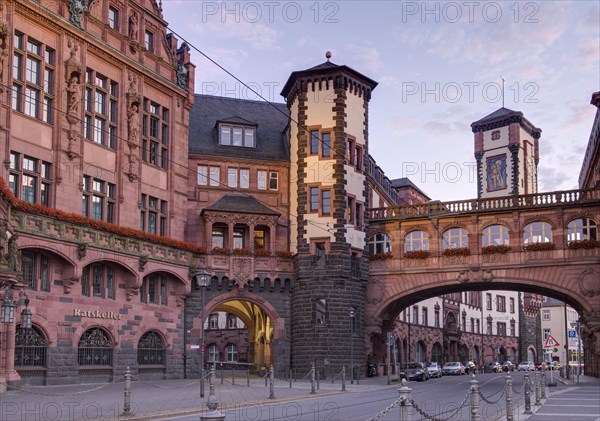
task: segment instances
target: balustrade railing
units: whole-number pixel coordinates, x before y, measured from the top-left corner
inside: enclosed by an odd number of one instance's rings
[[[495,210],[508,210],[556,206],[561,205],[576,205],[600,200],[600,190],[595,189],[548,192],[514,196],[506,196],[494,198],[471,199],[446,202],[431,202],[383,208],[373,208],[368,210],[371,222],[379,220],[392,220],[465,213],[476,212],[483,212]]]

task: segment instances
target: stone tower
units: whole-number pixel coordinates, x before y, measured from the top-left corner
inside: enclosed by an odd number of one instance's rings
[[[477,163],[478,198],[484,198],[537,193],[537,166],[539,159],[539,149],[538,144],[541,133],[541,129],[535,127],[518,111],[514,111],[503,107],[483,118],[471,124],[475,139],[475,156]]]
[[[291,250],[297,252],[294,263],[295,281],[292,291],[292,367],[305,374],[314,362],[322,377],[339,374],[343,364],[354,367],[354,378],[364,371],[364,316],[365,288],[368,275],[367,216],[368,184],[364,167],[368,150],[368,107],[371,94],[377,83],[349,67],[332,63],[328,52],[326,62],[306,70],[292,72],[282,91],[290,112],[290,220]]]

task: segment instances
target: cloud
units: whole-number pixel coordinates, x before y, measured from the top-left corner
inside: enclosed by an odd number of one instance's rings
[[[383,66],[379,51],[377,48],[370,46],[362,46],[354,44],[347,44],[344,48],[346,50],[347,62],[356,63],[360,64],[354,67],[358,69],[357,70],[366,74],[376,74]]]
[[[228,19],[224,21],[220,21],[215,19],[204,23],[196,23],[192,25],[194,31],[203,37],[210,38],[216,40],[235,40],[236,43],[248,43],[252,48],[260,50],[266,50],[279,49],[278,40],[280,33],[271,26],[268,26],[261,23],[255,23],[242,19],[237,21],[234,19]]]

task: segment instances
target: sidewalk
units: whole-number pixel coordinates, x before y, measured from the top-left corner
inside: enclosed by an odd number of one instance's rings
[[[21,390],[9,391],[0,397],[0,421],[84,421],[150,420],[163,418],[168,415],[184,415],[205,410],[209,394],[209,383],[205,382],[205,397],[200,399],[200,384],[198,379],[163,381],[133,381],[131,388],[131,416],[126,417],[122,416],[124,403],[124,383],[53,386],[24,386]],[[235,384],[229,379],[225,378],[222,385],[218,377],[215,384],[215,395],[219,402],[219,409],[233,409],[259,403],[272,403],[312,397],[327,396],[342,393],[339,378],[333,385],[330,381],[321,381],[315,394],[311,394],[311,384],[307,380],[292,382],[292,388],[287,380],[275,379],[274,399],[269,399],[270,389],[268,382],[266,388],[264,379],[252,376],[248,387],[246,377],[235,379]],[[388,386],[386,376],[362,379],[359,384],[346,382],[346,390],[350,391],[375,390],[387,387],[399,387],[395,382]]]
[[[557,387],[548,387],[549,394],[546,400],[539,406],[532,406],[533,413],[525,418],[528,421],[600,421],[600,379],[588,376],[580,375],[578,384],[576,376],[574,379],[566,379],[556,376]]]

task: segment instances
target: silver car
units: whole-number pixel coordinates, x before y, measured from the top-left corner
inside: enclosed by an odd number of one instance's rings
[[[438,378],[442,377],[442,369],[440,365],[436,362],[431,362],[428,366],[427,368],[428,372],[430,378]]]
[[[444,375],[461,375],[465,374],[465,369],[464,365],[460,362],[448,362],[442,367],[442,371]]]

